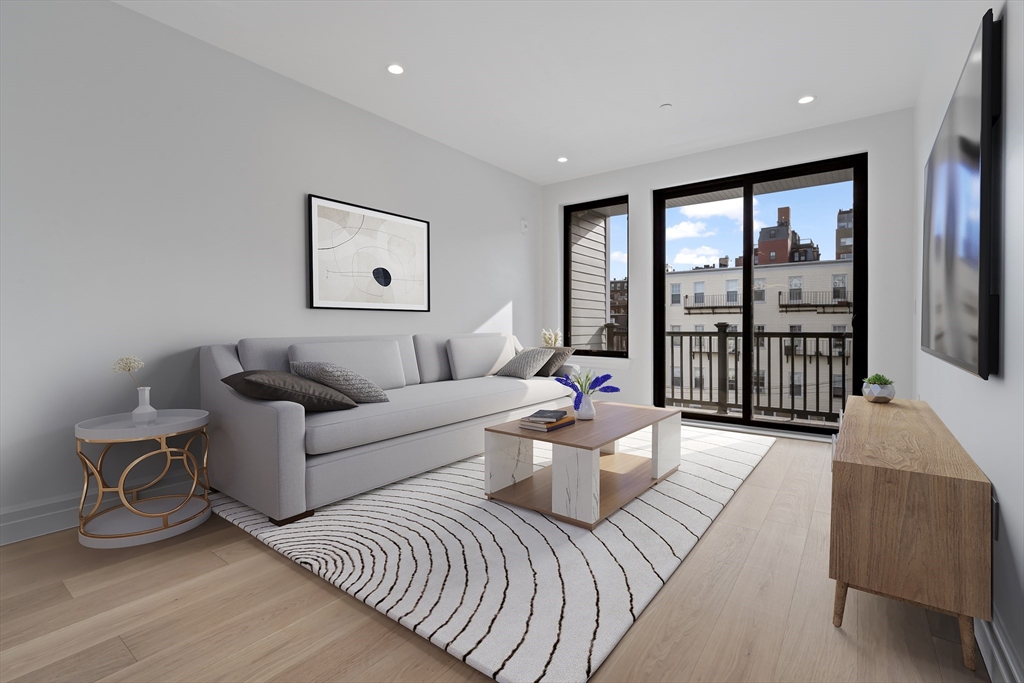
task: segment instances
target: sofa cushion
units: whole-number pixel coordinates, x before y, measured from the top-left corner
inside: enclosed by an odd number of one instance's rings
[[[541,368],[536,374],[536,376],[543,377],[550,377],[556,375],[572,355],[575,350],[571,347],[545,347],[552,349],[554,353],[551,357]]]
[[[379,340],[377,341],[340,341],[297,344],[289,347],[289,358],[292,363],[313,362],[325,362],[353,370],[385,390],[401,388],[406,385],[403,364],[398,344],[395,340]]]
[[[419,368],[421,382],[430,382],[452,380],[452,375],[446,342],[452,338],[492,337],[509,336],[502,333],[475,333],[454,335],[444,334],[422,334],[414,335],[412,339]],[[515,337],[511,335],[514,347],[518,342]],[[523,348],[519,346],[516,351]]]
[[[515,355],[510,336],[491,336],[453,337],[446,342],[453,380],[462,380],[493,375]]]
[[[340,392],[309,379],[288,373],[274,371],[256,370],[241,372],[225,377],[220,380],[245,397],[261,400],[274,400],[295,402],[303,406],[307,412],[322,411],[341,411],[356,407],[356,403]]]
[[[337,390],[358,404],[387,402],[389,400],[383,389],[358,373],[346,368],[332,363],[307,361],[291,363],[291,368],[293,373]]]
[[[375,442],[568,396],[571,391],[552,379],[531,378],[526,380],[492,376],[459,381],[425,383],[388,391],[389,403],[361,404],[358,410],[307,415],[305,443],[307,454],[322,454]]]
[[[514,377],[525,379],[534,377],[537,373],[549,360],[555,350],[548,348],[528,348],[518,353],[495,374],[499,376]]]
[[[361,335],[359,336],[339,336],[259,338],[248,338],[240,340],[237,345],[237,354],[243,370],[254,370],[261,369],[288,372],[290,368],[289,349],[291,345],[340,341],[378,341],[393,340],[397,342],[401,353],[406,385],[420,383],[416,356],[411,335]]]

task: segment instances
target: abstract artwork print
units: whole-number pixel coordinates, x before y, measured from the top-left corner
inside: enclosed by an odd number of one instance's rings
[[[310,252],[310,307],[315,308],[332,308],[413,311],[429,311],[429,222],[316,196],[309,194]]]

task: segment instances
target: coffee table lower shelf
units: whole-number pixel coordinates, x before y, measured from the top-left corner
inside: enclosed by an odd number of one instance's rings
[[[652,478],[652,458],[623,453],[603,454],[600,458],[600,514],[598,520],[592,524],[552,512],[552,466],[535,471],[530,477],[487,495],[488,499],[493,499],[536,511],[567,523],[593,530],[606,518],[648,489],[677,471],[678,466],[674,467],[659,479]]]

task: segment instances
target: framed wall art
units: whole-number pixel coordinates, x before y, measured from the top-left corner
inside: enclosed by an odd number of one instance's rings
[[[308,198],[310,269],[310,308],[321,308],[408,311],[430,311],[429,272],[429,222],[310,194]]]

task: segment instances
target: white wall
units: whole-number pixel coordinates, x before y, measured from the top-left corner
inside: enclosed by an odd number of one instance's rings
[[[993,578],[994,636],[1004,650],[1006,671],[993,670],[986,625],[979,629],[979,638],[994,680],[1022,680],[1024,649],[1024,440],[1021,418],[1024,413],[1024,230],[1024,112],[1021,107],[1024,100],[1024,3],[1006,2],[1004,108],[1005,149],[1002,218],[1003,225],[1002,358],[1000,374],[985,381],[920,350],[920,303],[917,307],[913,343],[919,396],[930,404],[992,481],[1000,507],[1000,537],[993,547]],[[922,85],[915,113],[916,128],[914,161],[915,227],[915,287],[920,301],[923,231],[924,167],[985,9],[982,5],[971,22],[966,22],[955,44],[937,45],[928,78]],[[996,2],[994,14],[998,17],[1004,8]]]
[[[137,395],[129,378],[111,373],[112,360],[129,352],[148,363],[138,379],[152,387],[155,407],[198,407],[198,346],[250,336],[477,330],[511,327],[526,342],[539,339],[540,187],[109,2],[4,2],[0,3],[2,70],[0,74],[0,253],[0,406],[0,518],[3,541],[74,525],[82,474],[74,453],[73,424],[86,418],[133,409]],[[431,221],[431,313],[307,310],[306,193],[313,193]],[[382,71],[381,88],[399,85]],[[532,227],[526,236],[519,231],[522,218]]]
[[[652,233],[652,190],[868,151],[869,311],[868,371],[884,373],[895,380],[899,397],[914,397],[913,348],[914,279],[907,262],[913,252],[917,233],[914,221],[913,110],[903,110],[593,176],[544,187],[545,290],[552,294],[543,299],[543,326],[562,325],[561,296],[561,209],[563,205],[629,194],[629,359],[580,358],[579,363],[609,370],[623,391],[618,400],[650,404],[653,396],[652,333],[653,242]]]

